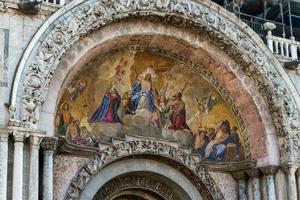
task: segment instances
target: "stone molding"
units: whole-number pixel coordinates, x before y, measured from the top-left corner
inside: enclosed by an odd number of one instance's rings
[[[84,166],[78,171],[77,175],[73,178],[69,187],[66,193],[65,200],[74,199],[79,199],[81,193],[85,187],[86,184],[103,168],[111,163],[121,159],[125,159],[131,156],[143,155],[150,155],[158,157],[156,158],[161,158],[161,162],[168,159],[173,161],[183,166],[191,173],[193,177],[199,179],[200,182],[196,182],[195,186],[201,194],[207,195],[211,198],[216,200],[220,199],[224,199],[220,189],[208,173],[205,168],[203,168],[200,162],[195,160],[195,158],[176,148],[165,144],[160,142],[148,140],[142,140],[138,141],[133,141],[121,143],[105,149],[99,152],[99,154],[92,159]]]
[[[251,29],[241,22],[232,14],[220,7],[208,1],[178,0],[171,1],[167,0],[146,0],[142,1],[136,0],[104,0],[100,1],[92,0],[85,1],[81,0],[76,0],[61,9],[48,19],[35,36],[29,45],[20,62],[13,88],[10,110],[11,111],[9,123],[37,129],[41,107],[45,100],[50,82],[60,58],[79,38],[110,23],[130,17],[155,16],[161,19],[163,23],[169,23],[180,27],[197,29],[203,31],[229,55],[237,61],[248,76],[253,79],[268,105],[275,125],[280,136],[286,136],[287,140],[293,140],[292,142],[284,141],[283,147],[284,151],[282,160],[300,160],[300,156],[294,151],[300,148],[294,141],[300,134],[299,116],[300,97],[281,65],[258,37]],[[17,100],[17,96],[21,96],[21,101]]]
[[[172,190],[172,189],[167,186],[161,182],[159,182],[148,177],[143,176],[139,176],[133,175],[135,176],[119,177],[114,179],[109,182],[103,186],[95,196],[95,199],[103,199],[107,200],[109,196],[110,196],[119,191],[131,189],[143,189],[148,190],[160,195],[161,196],[165,199],[168,200],[179,200],[176,195]]]
[[[45,137],[41,142],[41,148],[44,152],[47,151],[55,152],[57,148],[58,143],[58,139],[54,137]]]

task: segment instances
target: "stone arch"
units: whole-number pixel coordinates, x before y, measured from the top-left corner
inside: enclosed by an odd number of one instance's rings
[[[118,175],[130,172],[139,171],[148,171],[163,175],[162,173],[168,173],[170,179],[174,181],[179,177],[182,179],[180,186],[187,192],[188,192],[191,199],[198,199],[202,197],[205,199],[224,199],[222,192],[209,174],[196,158],[186,153],[179,149],[160,142],[149,140],[141,140],[137,141],[124,142],[100,151],[99,154],[92,159],[84,166],[83,166],[73,178],[64,198],[67,199],[91,199],[105,183]],[[107,170],[106,166],[109,166],[110,173],[113,166],[115,173],[117,174],[104,176],[101,174],[101,170]],[[170,170],[159,170],[160,167],[168,168]],[[132,167],[132,163],[136,163],[136,169]],[[132,156],[133,162],[129,161]],[[141,162],[142,158],[145,162]],[[125,164],[122,168],[122,163]]]
[[[60,10],[50,17],[37,33],[29,45],[21,60],[15,77],[13,89],[11,97],[10,118],[10,124],[22,122],[21,125],[33,128],[38,128],[40,108],[46,97],[48,87],[58,62],[62,55],[66,52],[68,48],[82,36],[87,34],[96,29],[131,16],[135,17],[150,16],[162,17],[163,20],[181,27],[189,27],[207,32],[212,38],[217,38],[216,42],[230,55],[241,61],[245,66],[245,72],[254,77],[258,88],[264,95],[266,101],[270,108],[274,123],[279,133],[283,135],[298,133],[299,129],[299,105],[300,103],[299,96],[280,64],[253,31],[231,14],[218,6],[208,1],[201,2],[188,0],[182,1],[154,1],[150,0],[144,1],[126,0],[128,1],[98,1],[92,0],[86,1],[80,0],[76,0]]]
[[[205,39],[194,33],[170,26],[162,25],[155,23],[146,23],[137,21],[128,22],[121,22],[116,24],[109,25],[82,38],[72,46],[66,54],[62,57],[53,77],[53,81],[49,88],[48,98],[42,108],[40,127],[45,130],[49,130],[49,134],[54,134],[54,118],[61,93],[61,88],[66,88],[70,81],[85,64],[98,57],[102,58],[126,46],[131,50],[150,48],[150,50],[183,63],[191,68],[203,78],[216,88],[230,107],[232,112],[235,116],[243,132],[243,138],[246,148],[247,158],[253,158],[258,160],[258,166],[269,164],[278,164],[279,160],[279,149],[276,136],[276,132],[269,114],[268,109],[261,96],[256,90],[253,82],[249,81],[245,74],[240,72],[236,63],[225,54],[218,50],[210,43],[203,42]],[[222,57],[225,61],[218,60],[219,65],[215,63],[216,57]],[[142,45],[136,42],[130,43],[133,37],[135,41],[142,41]],[[236,81],[230,80],[230,85],[225,85],[230,78]],[[206,53],[202,49],[209,50],[211,53]],[[202,62],[201,59],[205,60],[209,58],[208,62]],[[129,27],[127,30],[120,27]],[[168,48],[166,44],[171,44]],[[189,49],[185,53],[184,49]],[[260,138],[259,142],[256,138]]]

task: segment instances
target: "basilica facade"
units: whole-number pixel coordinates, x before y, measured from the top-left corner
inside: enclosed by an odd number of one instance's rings
[[[0,186],[0,200],[158,200],[248,200],[300,200],[300,66],[300,44],[295,37],[277,39],[272,22],[264,23],[265,36],[261,36],[236,15],[215,2],[208,0],[116,0],[30,1],[20,0],[0,1]]]

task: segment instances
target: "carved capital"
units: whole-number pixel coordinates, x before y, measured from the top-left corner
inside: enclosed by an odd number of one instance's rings
[[[58,139],[54,137],[47,137],[43,138],[43,139],[41,143],[41,149],[44,151],[53,151],[53,153],[56,149],[58,144]]]
[[[300,168],[298,168],[297,172],[296,170],[296,175],[299,176],[300,176]]]
[[[282,166],[281,165],[282,170],[288,175],[295,175],[296,172],[299,167],[299,165],[292,164],[288,163],[290,164],[286,164]]]
[[[242,180],[246,179],[246,173],[243,171],[236,171],[238,172],[233,172],[232,175],[234,179],[238,180]]]
[[[0,142],[7,142],[8,140],[9,131],[4,129],[0,129]]]
[[[42,140],[42,137],[37,136],[33,135],[32,134],[29,138],[30,143],[32,146],[36,146],[39,147]]]
[[[14,142],[22,142],[23,144],[26,135],[22,132],[20,131],[16,131],[14,130],[12,134],[14,139]]]
[[[260,168],[260,171],[265,175],[271,175],[275,174],[278,169],[278,166],[276,166],[270,165],[272,166],[267,166]]]
[[[251,170],[247,170],[246,173],[247,173],[249,177],[254,177],[252,178],[259,177],[260,174],[258,169],[249,169]]]

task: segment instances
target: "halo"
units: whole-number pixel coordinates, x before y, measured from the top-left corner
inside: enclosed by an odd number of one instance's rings
[[[150,74],[152,78],[157,78],[157,74],[156,76],[154,69],[153,70],[153,66],[148,67],[143,73],[142,71],[141,75],[144,77],[146,74]]]

